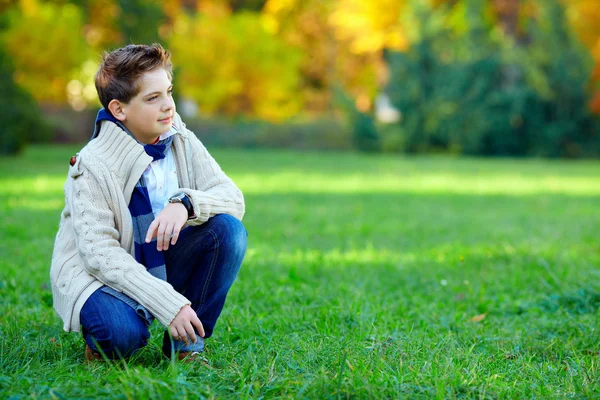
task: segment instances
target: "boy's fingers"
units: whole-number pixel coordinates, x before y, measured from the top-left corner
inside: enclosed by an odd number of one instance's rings
[[[168,223],[165,227],[164,231],[162,232],[161,239],[161,246],[162,250],[167,250],[168,246],[168,243],[170,239],[169,230],[169,226]]]
[[[158,224],[157,220],[155,219],[151,224],[148,229],[145,240],[147,242],[145,243],[150,243],[152,239],[155,235]]]
[[[178,239],[180,231],[181,231],[180,227],[177,226],[177,224],[174,228],[173,232],[173,236],[171,240],[171,245],[175,245]]]
[[[187,345],[189,345],[189,341],[187,333],[183,327],[179,327],[178,330],[179,341],[180,340],[181,340]]]
[[[164,245],[164,240],[166,227],[163,223],[158,227],[157,234],[157,250],[160,251],[163,249]]]
[[[187,324],[186,324],[185,328],[187,332],[187,336],[188,334],[190,339],[191,339],[192,343],[196,343],[197,342],[197,338],[193,328],[191,324],[189,323]]]
[[[202,324],[198,317],[196,315],[191,321],[191,322],[196,328],[198,332],[201,337],[205,337],[205,332]]]
[[[172,326],[171,325],[170,330],[172,338],[177,340],[177,339],[179,335],[176,328]]]
[[[172,224],[168,224],[163,237],[163,250],[168,250],[171,236],[174,229],[174,224],[170,223]]]

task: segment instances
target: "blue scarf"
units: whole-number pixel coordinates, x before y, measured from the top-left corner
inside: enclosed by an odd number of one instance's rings
[[[156,238],[149,243],[145,242],[146,234],[150,225],[154,219],[154,216],[146,184],[142,174],[134,189],[128,207],[131,214],[134,230],[134,235],[135,257],[136,261],[145,266],[150,274],[162,280],[166,280],[166,270],[164,252],[158,251],[157,248]],[[173,139],[173,135],[166,139],[162,140],[155,144],[150,144],[144,145],[145,152],[152,157],[154,161],[162,159],[166,157],[167,152],[171,151],[171,146]],[[95,130],[92,138],[96,137],[100,131],[101,122],[106,120],[115,123],[131,136],[133,136],[124,125],[105,109],[101,109],[98,113],[95,124]],[[143,313],[147,317],[149,313],[143,307],[133,300],[109,287],[105,287],[103,290],[124,301],[139,312]]]

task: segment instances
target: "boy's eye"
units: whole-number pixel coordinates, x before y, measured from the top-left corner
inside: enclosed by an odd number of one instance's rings
[[[156,99],[157,99],[158,96],[153,96],[149,98],[148,101],[152,101]]]

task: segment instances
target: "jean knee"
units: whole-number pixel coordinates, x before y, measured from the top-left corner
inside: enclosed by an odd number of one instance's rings
[[[139,325],[131,325],[119,331],[113,334],[115,350],[117,350],[122,356],[128,356],[137,350],[143,347],[147,344],[150,334],[147,328]]]
[[[219,237],[219,245],[228,253],[243,257],[245,253],[247,244],[247,232],[242,222],[233,216],[226,214],[221,214],[213,217],[216,226],[212,229]]]
[[[97,337],[94,337],[96,348],[104,352],[109,358],[124,357],[128,357],[137,350],[143,347],[147,344],[150,334],[147,328],[133,324],[114,327],[107,329]]]

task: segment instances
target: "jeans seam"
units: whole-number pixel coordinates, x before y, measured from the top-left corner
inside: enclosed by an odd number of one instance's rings
[[[207,230],[212,236],[215,243],[215,250],[210,266],[207,277],[205,281],[200,300],[199,310],[196,312],[199,313],[204,310],[206,296],[208,289],[210,281],[211,281],[215,266],[219,255],[220,243],[216,234],[211,230]]]
[[[177,241],[177,245],[183,246],[184,245],[190,241],[193,241],[198,240],[192,236],[194,235],[187,235],[187,237],[183,240],[179,240]]]

